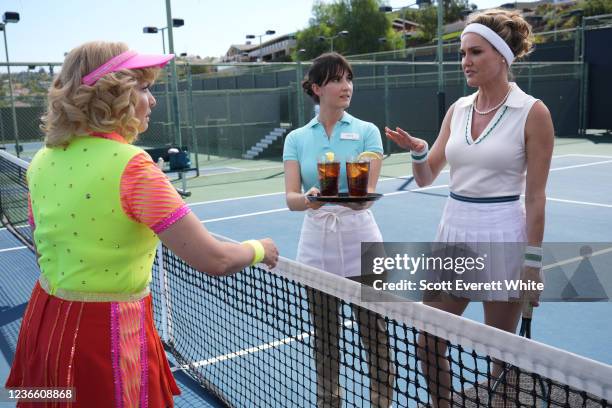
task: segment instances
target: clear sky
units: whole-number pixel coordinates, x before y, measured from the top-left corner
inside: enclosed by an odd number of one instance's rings
[[[20,12],[21,22],[7,25],[7,35],[10,62],[61,62],[65,52],[86,41],[95,40],[124,41],[132,48],[145,53],[160,53],[162,49],[161,34],[143,34],[142,30],[144,26],[166,27],[166,0],[105,0],[101,1],[81,0],[0,0],[0,14],[9,11]],[[244,43],[246,34],[260,34],[270,29],[282,34],[294,32],[307,26],[311,16],[312,0],[172,0],[172,16],[185,19],[185,26],[174,29],[175,54],[186,52],[194,55],[219,57],[224,54],[231,44]],[[481,9],[501,4],[505,0],[474,0]],[[395,7],[408,5],[412,1],[388,0],[386,4]],[[0,61],[5,61],[4,48],[2,44],[0,55]]]

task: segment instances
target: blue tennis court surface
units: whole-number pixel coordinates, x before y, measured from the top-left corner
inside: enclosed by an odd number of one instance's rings
[[[554,157],[549,178],[545,242],[591,242],[612,243],[612,184],[609,179],[612,172],[612,156],[569,154]],[[275,240],[282,255],[294,260],[303,214],[289,211],[286,207],[284,193],[280,193],[205,202],[192,204],[191,208],[210,231],[239,240],[269,236]],[[386,241],[409,242],[427,242],[433,239],[448,192],[448,172],[443,172],[432,187],[418,188],[408,177],[381,179],[377,190],[386,195],[371,208]],[[608,345],[612,334],[609,317],[612,313],[612,303],[544,303],[534,313],[533,338],[538,341],[612,365],[612,350]],[[3,283],[0,289],[0,381],[4,382],[14,350],[22,313],[37,275],[34,256],[5,230],[0,230],[0,279]],[[253,339],[248,336],[230,341],[236,349],[200,364],[222,364],[229,359],[239,358],[268,360],[267,354],[279,347],[289,348],[297,356],[304,352],[297,343],[278,338],[274,333],[257,333],[257,340],[265,339],[260,346],[253,348]],[[201,399],[203,395],[196,384],[178,370],[176,374],[184,395],[176,399],[177,406],[207,406]],[[482,321],[482,306],[474,303],[466,312],[467,317]],[[282,387],[283,378],[270,378],[270,387]],[[252,389],[243,392],[261,393],[266,391]],[[283,364],[271,357],[271,364]],[[277,368],[270,372],[283,372]],[[193,336],[200,335],[194,329]]]

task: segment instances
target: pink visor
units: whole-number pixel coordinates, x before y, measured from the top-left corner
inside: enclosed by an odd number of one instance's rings
[[[139,54],[136,52],[131,50],[122,53],[112,58],[89,74],[82,78],[82,83],[90,86],[95,84],[104,75],[124,69],[134,69],[154,67],[164,67],[174,56],[174,54],[158,55],[151,55]]]

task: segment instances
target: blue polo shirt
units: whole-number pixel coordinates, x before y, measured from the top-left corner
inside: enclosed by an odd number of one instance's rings
[[[335,125],[331,137],[327,137],[324,126],[318,120],[318,116],[312,119],[308,124],[289,133],[285,140],[283,154],[283,161],[295,160],[299,162],[302,187],[305,192],[314,186],[320,188],[318,179],[317,166],[317,159],[323,154],[329,151],[333,152],[337,161],[340,163],[339,192],[347,192],[346,168],[345,163],[347,158],[365,151],[369,151],[383,154],[383,146],[379,129],[372,123],[358,119],[345,112],[342,117]]]

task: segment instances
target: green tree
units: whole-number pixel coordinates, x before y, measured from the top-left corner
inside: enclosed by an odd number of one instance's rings
[[[432,3],[432,5],[418,10],[412,10],[412,19],[421,25],[420,32],[421,30],[420,38],[426,41],[430,41],[437,37],[437,7],[436,3]],[[474,9],[467,0],[443,0],[444,10],[444,24],[452,23],[463,18],[464,13]]]
[[[297,49],[306,49],[305,53],[300,59],[308,59],[313,58],[330,49],[329,39],[323,43],[319,40],[320,36],[330,37],[343,30],[349,31],[349,36],[334,39],[334,50],[347,54],[357,54],[391,50],[401,48],[406,44],[411,45],[430,41],[437,36],[437,10],[436,3],[432,0],[432,5],[421,9],[405,8],[397,12],[386,14],[379,11],[379,7],[383,4],[383,0],[338,0],[327,4],[320,0],[315,0],[312,10],[312,16],[309,23],[309,27],[297,33]],[[444,8],[444,23],[448,24],[461,19],[466,11],[472,11],[477,7],[466,0],[442,0]],[[413,21],[421,25],[419,30],[407,43],[402,39],[402,35],[392,29],[391,23],[395,17]],[[586,1],[612,2],[612,0],[582,0]],[[294,52],[293,59],[298,56]]]
[[[581,25],[581,17],[586,17],[605,14],[612,14],[612,0],[580,0],[575,5],[567,6],[562,6],[551,4],[545,4],[540,6],[536,9],[536,13],[544,17],[543,29],[548,32],[555,29],[566,29],[575,27]],[[578,13],[581,9],[582,13]]]
[[[382,0],[341,0],[328,4],[318,0],[313,5],[309,27],[297,33],[297,49],[306,49],[305,55],[301,59],[311,59],[330,49],[330,40],[320,41],[319,36],[330,37],[344,30],[349,32],[348,36],[334,38],[334,50],[344,54],[357,54],[388,50],[394,48],[399,43],[398,37],[391,28],[390,22],[384,14],[380,12],[379,8],[382,4]],[[378,40],[382,38],[386,41]]]
[[[343,1],[337,4],[337,15],[336,19],[338,26],[349,31],[349,35],[345,38],[339,39],[338,43],[344,53],[349,54],[354,54],[367,53],[387,50],[391,48],[388,42],[393,40],[391,25],[385,14],[379,11],[381,1],[371,0],[354,0],[350,1]],[[380,42],[380,38],[385,38],[386,42]]]
[[[576,8],[580,8],[584,10],[584,16],[590,16],[606,14],[612,14],[612,0],[583,0],[578,3]]]
[[[321,26],[311,26],[297,33],[297,49],[304,49],[305,51],[304,55],[299,58],[302,59],[311,59],[329,50],[329,45],[326,43],[319,40],[320,36],[326,35],[327,32],[331,32],[333,30],[329,28],[326,29]]]

